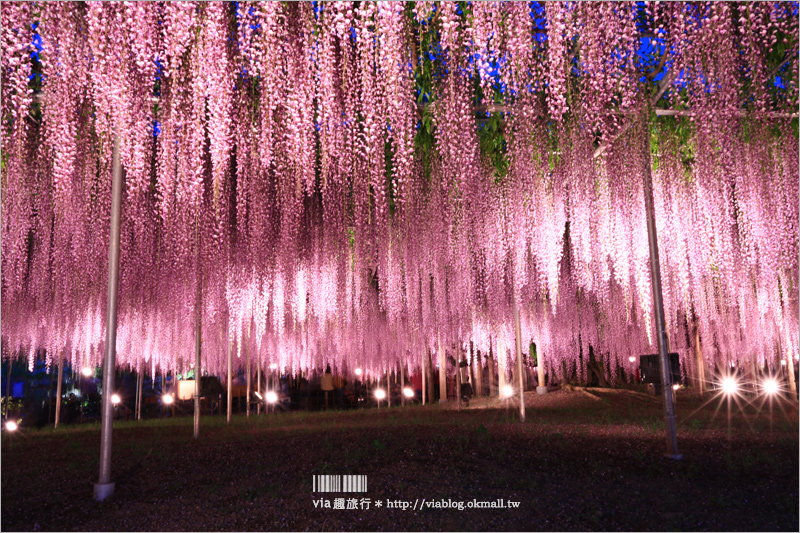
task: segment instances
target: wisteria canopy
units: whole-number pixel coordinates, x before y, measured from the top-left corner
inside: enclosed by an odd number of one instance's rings
[[[642,175],[651,164],[669,346],[689,358],[698,331],[707,365],[774,365],[798,353],[798,2],[359,2],[2,2],[2,339],[4,356],[66,358],[76,365],[100,364],[104,341],[113,138],[119,134],[124,177],[117,363],[169,371],[188,369],[193,357],[196,310],[202,314],[202,366],[212,373],[225,373],[229,341],[238,366],[245,358],[296,369],[324,366],[380,372],[399,364],[416,367],[430,350],[472,347],[497,357],[502,369],[514,356],[514,307],[520,308],[524,346],[534,340],[552,377],[584,376],[590,345],[614,379],[633,368],[629,356],[656,352]]]

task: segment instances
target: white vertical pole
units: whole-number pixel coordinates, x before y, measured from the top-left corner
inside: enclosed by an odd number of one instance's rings
[[[674,410],[673,393],[671,378],[671,366],[669,360],[669,347],[666,330],[666,323],[664,313],[655,215],[652,182],[650,140],[647,115],[643,115],[643,141],[641,145],[643,156],[643,184],[650,256],[651,278],[657,341],[660,358],[661,381],[663,388],[662,398],[663,398],[667,448],[666,457],[674,459],[681,459],[682,455],[678,451]]]
[[[111,481],[111,464],[113,409],[111,398],[115,384],[115,365],[117,322],[117,302],[119,271],[121,206],[122,175],[119,150],[120,146],[119,136],[115,134],[112,161],[112,195],[110,223],[108,290],[105,351],[103,370],[103,386],[101,424],[101,443],[99,480],[94,486],[94,499],[101,502],[114,494],[114,485]]]

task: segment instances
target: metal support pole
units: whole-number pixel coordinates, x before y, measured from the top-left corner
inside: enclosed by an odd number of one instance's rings
[[[515,305],[514,313],[515,317],[516,348],[517,354],[517,369],[519,389],[520,407],[520,419],[523,423],[525,420],[524,378],[522,370],[522,352],[521,335],[520,314],[518,306]]]
[[[259,356],[257,363],[257,390],[259,397],[259,401],[257,404],[257,415],[261,415],[261,408],[263,401],[263,394],[261,388],[261,359]]]
[[[102,409],[101,418],[101,437],[99,473],[99,480],[94,486],[94,500],[102,501],[113,495],[115,485],[111,481],[111,465],[113,408],[111,399],[115,385],[115,365],[117,322],[117,299],[119,272],[122,175],[119,150],[120,146],[119,136],[115,134],[112,161],[112,197],[110,219],[109,260],[108,291],[105,348],[103,371]]]
[[[460,356],[459,352],[456,356],[456,361],[455,384],[455,389],[457,408],[459,412],[461,408],[461,383]]]
[[[441,342],[441,335],[439,331],[437,334],[437,344],[439,367],[439,403],[443,403],[447,402],[446,375],[446,367],[447,363],[444,349]]]
[[[193,435],[195,439],[199,438],[200,424],[201,398],[201,379],[202,375],[201,366],[201,344],[202,340],[201,336],[202,322],[202,272],[200,264],[200,252],[199,223],[196,223],[197,270],[197,285],[196,306],[195,310],[196,314],[195,370],[194,374],[195,378],[194,419],[194,430]]]
[[[488,354],[487,361],[489,380],[489,396],[495,396],[498,391],[497,386],[495,382],[495,374],[494,355],[492,347],[492,338],[490,335],[489,342],[489,350]]]
[[[228,345],[228,351],[227,358],[228,362],[227,371],[227,424],[230,425],[232,416],[232,353],[231,344],[232,342],[229,338]]]
[[[196,315],[196,332],[195,355],[195,370],[194,374],[195,380],[194,417],[194,430],[193,435],[195,439],[199,438],[200,423],[201,391],[201,364],[200,360],[201,356],[201,316],[198,308]]]
[[[421,367],[422,379],[422,405],[425,406],[427,402],[427,379],[426,375],[427,371],[427,363],[426,365],[427,354],[423,351],[423,358]]]
[[[401,406],[404,406],[406,402],[405,399],[405,379],[404,362],[400,360],[400,392]]]
[[[58,379],[56,397],[56,404],[55,419],[54,428],[58,427],[60,419],[61,403],[62,386],[63,376],[63,371],[64,359],[62,356],[59,361]]]
[[[248,420],[250,416],[251,398],[252,389],[251,386],[251,373],[250,354],[249,347],[246,347],[246,362],[247,366],[246,387],[246,411],[247,409],[246,416]]]
[[[669,360],[669,348],[666,330],[666,323],[664,313],[655,215],[652,182],[650,143],[647,115],[643,115],[643,141],[641,145],[643,152],[643,185],[648,234],[653,300],[655,315],[657,341],[660,359],[661,382],[663,386],[663,400],[667,447],[666,457],[674,459],[682,459],[682,455],[678,451],[671,376],[671,370]]]
[[[136,414],[136,419],[140,421],[142,417],[143,391],[143,378],[144,380],[143,369],[144,365],[140,364],[138,375],[137,405]]]

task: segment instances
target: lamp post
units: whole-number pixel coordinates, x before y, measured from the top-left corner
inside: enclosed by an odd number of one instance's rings
[[[114,388],[117,321],[117,305],[119,270],[122,175],[120,159],[120,141],[118,133],[114,138],[112,162],[112,195],[110,224],[108,289],[105,352],[103,371],[103,387],[101,415],[101,435],[99,479],[94,485],[94,500],[102,501],[113,495],[115,486],[111,479],[111,464],[113,409],[111,398]]]

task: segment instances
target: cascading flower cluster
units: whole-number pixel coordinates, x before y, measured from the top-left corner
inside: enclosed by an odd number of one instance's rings
[[[297,370],[331,363],[340,369],[381,372],[473,345],[472,365],[491,354],[506,377],[515,356],[513,310],[520,308],[525,341],[534,340],[552,378],[588,378],[590,358],[602,359],[612,381],[634,371],[628,357],[656,351],[642,174],[650,150],[668,334],[689,375],[693,375],[695,333],[701,337],[707,365],[774,365],[798,353],[798,152],[793,118],[797,113],[797,8],[791,3],[667,3],[663,4],[383,2],[280,3],[272,2],[30,3],[2,3],[2,339],[4,353],[33,359],[45,349],[48,362],[65,355],[76,365],[97,364],[103,351],[112,141],[119,134],[125,175],[118,345],[120,364],[172,373],[191,370],[198,308],[203,340],[203,366],[211,373],[225,373],[229,348],[239,368],[247,361]],[[643,119],[659,87],[664,91],[655,103],[693,116]],[[496,169],[486,152],[487,122],[495,128],[490,148],[508,164]],[[35,35],[42,40],[37,62],[31,59]],[[648,60],[640,50],[644,42],[657,52]],[[32,88],[40,86],[44,95],[34,103]]]

